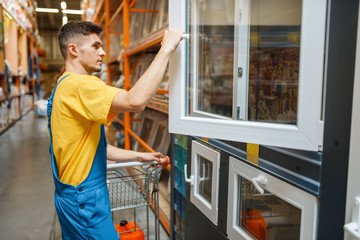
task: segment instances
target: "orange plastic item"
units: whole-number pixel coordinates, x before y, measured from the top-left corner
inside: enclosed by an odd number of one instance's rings
[[[257,239],[261,240],[265,240],[266,238],[267,225],[265,220],[262,216],[258,210],[254,209],[247,212],[246,213],[246,230],[253,234]],[[239,216],[243,216],[241,211]],[[240,222],[242,222],[242,217],[241,217]]]
[[[163,168],[166,168],[170,163],[170,158],[167,156],[163,157],[165,158],[161,158]]]
[[[135,223],[133,221],[128,223],[127,222],[126,220],[123,220],[119,223],[121,224],[114,224],[116,230],[119,234],[121,240],[145,240],[144,234],[143,232],[137,224],[136,225],[136,231],[134,231],[135,227]],[[125,232],[127,231],[132,231],[130,232]]]

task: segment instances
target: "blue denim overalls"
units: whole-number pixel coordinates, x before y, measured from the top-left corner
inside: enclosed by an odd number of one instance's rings
[[[106,181],[106,163],[107,155],[106,148],[107,144],[104,132],[104,125],[101,126],[101,135],[96,154],[93,161],[92,167],[88,176],[81,184],[76,187],[71,185],[62,183],[58,178],[58,172],[52,145],[52,137],[50,124],[53,98],[58,84],[69,75],[66,75],[57,83],[51,96],[48,100],[48,106],[47,110],[48,120],[48,128],[50,139],[50,147],[49,149],[51,156],[53,176],[55,187],[55,205],[62,231],[63,240],[81,240],[85,239],[104,240],[116,240],[120,238],[116,231],[111,218],[111,214],[109,196]]]

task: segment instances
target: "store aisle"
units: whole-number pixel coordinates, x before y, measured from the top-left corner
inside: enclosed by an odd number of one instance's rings
[[[52,179],[51,166],[48,149],[47,124],[47,118],[36,118],[32,111],[13,126],[6,132],[0,136],[0,239],[5,240],[34,239],[38,240],[45,239],[49,239],[49,236],[54,215],[53,197],[54,189]]]

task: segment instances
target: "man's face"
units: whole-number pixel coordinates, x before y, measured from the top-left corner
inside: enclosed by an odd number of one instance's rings
[[[102,42],[100,38],[97,34],[92,34],[85,36],[80,40],[82,41],[78,46],[78,53],[79,53],[78,57],[80,62],[89,74],[91,74],[94,72],[100,72],[101,70],[101,66],[103,62],[103,58],[106,54],[102,47]]]

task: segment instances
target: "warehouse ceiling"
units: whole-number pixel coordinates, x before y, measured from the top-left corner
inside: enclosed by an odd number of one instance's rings
[[[37,12],[38,29],[41,30],[58,30],[62,25],[62,21],[63,13],[61,12],[61,8],[60,3],[65,0],[37,0],[37,7],[40,8],[54,8],[59,9],[59,13],[47,13]],[[81,10],[81,0],[70,0],[66,1],[66,0],[65,1],[67,5],[67,9],[77,10]],[[82,19],[82,15],[67,14],[68,20],[68,21],[73,20],[78,20]]]

